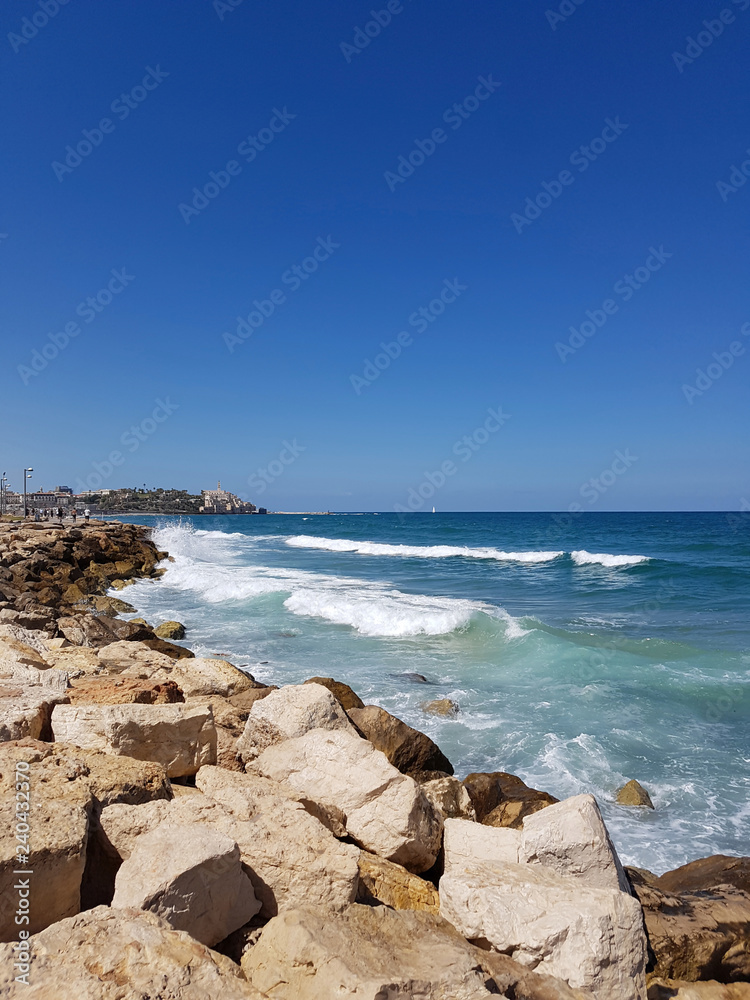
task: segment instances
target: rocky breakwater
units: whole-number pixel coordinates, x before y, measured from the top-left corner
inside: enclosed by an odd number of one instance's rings
[[[345,683],[322,677],[278,689],[259,682],[223,659],[204,659],[117,614],[136,610],[106,594],[119,581],[158,574],[160,557],[143,528],[97,523],[79,529],[3,526],[0,532],[0,891],[0,996],[121,1000],[132,997],[320,1000],[324,998],[469,1000],[500,995],[521,1000],[656,1000],[665,997],[742,998],[750,991],[748,860],[710,859],[658,878],[645,871],[623,870],[592,795],[559,801],[504,772],[455,777],[452,764],[430,738],[376,706],[366,706]]]

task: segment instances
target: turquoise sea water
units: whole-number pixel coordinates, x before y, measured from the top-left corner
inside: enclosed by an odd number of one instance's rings
[[[293,683],[321,673],[348,682],[366,702],[375,702],[434,737],[461,775],[478,770],[507,770],[560,797],[591,790],[598,798],[623,861],[660,872],[711,853],[750,854],[750,517],[717,513],[441,514],[122,518],[155,526],[155,542],[175,557],[161,581],[139,581],[123,594],[149,622],[177,618],[188,627],[187,644],[199,654],[223,655],[267,683]],[[613,803],[616,788],[633,776],[651,791],[656,811],[626,809]],[[461,705],[457,719],[426,717],[419,704],[436,697],[450,697]],[[426,676],[427,685],[403,675]]]

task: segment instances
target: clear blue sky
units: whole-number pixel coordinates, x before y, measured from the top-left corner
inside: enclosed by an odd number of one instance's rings
[[[750,166],[747,107],[750,1],[637,3],[453,2],[303,3],[298,0],[70,2],[6,0],[2,10],[2,207],[0,247],[3,412],[0,463],[18,488],[23,465],[34,465],[36,487],[63,484],[158,485],[198,490],[215,482],[274,509],[392,509],[448,461],[454,465],[433,501],[440,510],[558,510],[578,501],[587,509],[735,509],[749,496],[747,410],[750,355],[748,277],[750,186],[732,167]],[[248,338],[235,343],[238,316],[249,316],[255,299],[268,313]],[[581,499],[581,488],[614,465],[594,499]],[[373,380],[381,342],[396,345]],[[497,430],[487,411],[510,415]]]

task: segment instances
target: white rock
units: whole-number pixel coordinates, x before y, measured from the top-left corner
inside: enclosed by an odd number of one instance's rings
[[[424,871],[431,867],[439,851],[443,825],[442,817],[413,780],[397,771],[369,742],[345,730],[333,731],[314,729],[303,736],[269,747],[256,759],[255,766],[260,773],[277,781],[285,782],[315,802],[336,807],[345,814],[347,832],[361,846],[416,873]]]
[[[205,794],[222,805],[231,814],[231,824],[222,828],[239,843],[243,860],[263,905],[262,916],[272,916],[285,909],[306,904],[329,910],[340,910],[355,899],[359,880],[358,862],[360,851],[355,845],[342,843],[296,799],[295,793],[285,789],[277,783],[259,776],[228,771],[217,767],[204,767],[197,773],[196,784]]]
[[[13,634],[9,634],[4,637],[0,637],[0,667],[4,670],[14,665],[23,665],[42,670],[49,668],[48,662],[36,648]],[[17,626],[7,625],[1,627],[10,633],[24,633],[28,631]]]
[[[138,837],[131,855],[122,865],[117,874],[112,907],[118,908],[134,907],[152,912],[163,918],[176,930],[183,930],[202,943],[212,946],[249,921],[261,909],[250,881],[242,870],[238,845],[220,831],[204,825],[163,823],[150,832]]]
[[[43,660],[47,651],[46,643],[49,637],[46,632],[39,630],[31,630],[17,624],[0,624],[0,643],[8,643],[11,647],[16,643],[20,643],[34,650]],[[4,654],[0,645],[0,658]]]
[[[520,831],[508,828],[495,828],[462,819],[446,819],[445,824],[444,842],[445,864],[445,871],[469,863],[489,862],[498,864],[507,863],[518,864],[521,835]]]
[[[592,795],[582,794],[562,801],[524,818],[519,855],[520,862],[542,865],[561,875],[569,875],[593,886],[619,889],[630,894],[630,887],[614,847],[611,842],[596,801]]]
[[[160,668],[170,670],[174,661],[167,655],[152,649],[140,641],[120,640],[101,647],[96,651],[99,661],[112,673],[128,671],[130,675],[149,678]],[[138,672],[139,668],[145,672]]]
[[[26,738],[39,739],[48,727],[53,706],[66,698],[66,692],[50,686],[40,686],[19,688],[0,686],[0,742]]]
[[[422,790],[443,815],[444,819],[459,818],[476,821],[476,813],[467,790],[463,783],[453,776],[448,776],[421,783]]]
[[[164,823],[202,823],[222,831],[239,845],[242,861],[262,905],[262,916],[270,917],[287,908],[308,904],[327,910],[342,909],[355,899],[359,880],[358,861],[360,850],[353,845],[341,843],[298,802],[268,779],[205,766],[198,773],[196,780],[205,793],[177,799],[170,803],[154,802],[138,806],[114,805],[103,810],[99,824],[114,856],[127,860],[141,835]]]
[[[69,686],[69,674],[61,670],[44,667],[41,668],[5,660],[0,662],[0,684],[10,686],[20,685],[49,688],[59,692],[64,692]]]
[[[491,947],[540,973],[555,976],[601,1000],[646,1000],[645,970],[646,944],[641,908],[636,899],[616,889],[594,887],[576,878],[564,877],[539,865],[486,862],[452,866],[440,880],[440,912],[466,939],[490,942]]]
[[[342,913],[329,916],[308,908],[293,910],[280,915],[268,923],[256,944],[242,956],[242,969],[254,985],[276,1000],[329,1000],[351,998],[358,1000],[489,1000],[498,993],[485,985],[487,978],[480,970],[475,950],[434,915],[411,911],[396,911],[384,906],[372,907],[355,904]]]
[[[224,697],[228,697],[254,687],[254,682],[241,670],[224,659],[189,657],[173,659],[160,653],[158,660],[140,651],[130,658],[131,662],[122,670],[123,675],[164,682],[170,680],[176,683],[187,697],[214,695]],[[116,653],[117,664],[124,662],[126,651]]]
[[[216,732],[210,707],[175,704],[123,704],[111,705],[54,706],[52,717],[52,728],[55,740],[84,748],[161,763],[171,778],[193,774],[203,765],[215,763],[216,757]]]
[[[342,730],[356,736],[356,731],[340,703],[328,689],[316,683],[289,685],[272,692],[266,697],[255,702],[250,711],[243,734],[237,742],[238,754],[246,762],[253,760],[265,749],[284,740],[301,736],[313,729]]]
[[[183,932],[173,930],[165,921],[146,911],[113,909],[107,906],[98,907],[54,924],[30,939],[31,969],[28,986],[15,983],[13,964],[18,954],[11,944],[0,945],[0,996],[36,1000],[209,1000],[264,1000],[264,996],[245,979],[231,960],[199,943]]]

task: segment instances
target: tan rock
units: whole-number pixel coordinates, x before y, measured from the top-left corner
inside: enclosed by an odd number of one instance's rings
[[[427,714],[450,718],[456,718],[460,712],[460,708],[458,703],[448,698],[442,698],[421,703],[422,710]]]
[[[503,953],[541,973],[553,976],[602,1000],[646,1000],[645,968],[646,944],[640,907],[634,898],[618,890],[596,887],[537,865],[483,862],[474,864],[451,865],[440,880],[440,912],[466,939],[486,941],[493,950]],[[466,822],[452,819],[448,824]]]
[[[450,774],[454,773],[452,765],[439,748],[429,737],[405,723],[378,706],[368,705],[361,709],[353,709],[348,712],[350,718],[363,736],[372,743],[375,748],[383,752],[392,765],[403,773],[412,775],[417,772],[436,770]]]
[[[478,821],[493,826],[520,829],[524,818],[558,801],[555,797],[527,786],[521,779],[514,775],[504,772],[472,773],[463,782],[466,787],[475,809]]]
[[[364,704],[357,694],[353,690],[350,686],[342,682],[337,681],[332,678],[322,677],[314,677],[305,681],[306,684],[319,684],[327,688],[337,699],[343,708],[347,711],[351,708],[363,708]]]
[[[118,908],[134,907],[154,912],[176,930],[183,930],[202,943],[212,947],[250,920],[261,909],[251,883],[242,870],[238,845],[229,837],[212,827],[199,824],[174,824],[166,822],[137,838],[132,852],[117,873],[112,906]]]
[[[160,638],[170,640],[179,640],[184,638],[185,634],[185,626],[176,621],[168,621],[161,624],[154,630],[154,634]]]
[[[451,776],[434,779],[421,783],[422,790],[443,816],[444,819],[453,818],[461,818],[476,821],[476,814],[467,790],[459,780]]]
[[[637,780],[631,779],[616,792],[616,800],[618,804],[629,806],[644,806],[651,809],[655,809],[653,803],[649,794]]]
[[[439,893],[431,883],[409,872],[401,866],[362,850],[359,857],[359,885],[357,901],[370,905],[378,902],[398,910],[419,910],[439,914]]]
[[[422,912],[392,910],[384,906],[372,907],[354,904],[339,914],[328,916],[307,907],[288,911],[274,918],[264,929],[257,943],[242,956],[242,969],[255,985],[279,1000],[322,1000],[337,997],[355,997],[362,1000],[383,1000],[387,997],[412,997],[421,1000],[482,1000],[496,994],[487,975],[482,971],[473,948],[435,915]]]
[[[120,676],[106,676],[73,680],[67,694],[69,703],[74,705],[89,704],[122,704],[126,703],[149,704],[167,704],[184,702],[184,697],[181,691],[173,681],[160,682]]]
[[[195,657],[175,661],[170,676],[181,688],[187,697],[199,695],[219,695],[223,697],[229,697],[256,688],[254,680],[237,667],[224,659],[203,658]]]
[[[658,878],[658,885],[662,891],[674,893],[704,891],[723,885],[731,885],[750,894],[750,857],[741,857],[722,855],[715,855],[692,861],[674,870],[665,873]]]
[[[14,687],[0,686],[0,741],[17,740],[27,737],[34,739],[51,738],[50,720],[53,705],[67,700],[67,692],[42,685],[33,687]]]
[[[524,818],[519,853],[519,861],[543,866],[559,874],[572,877],[589,885],[610,888],[630,893],[631,889],[615,849],[610,839],[594,796],[587,794],[571,797]]]
[[[55,740],[80,747],[162,764],[171,778],[195,773],[202,765],[214,763],[216,759],[216,733],[210,708],[201,706],[120,704],[116,705],[56,705],[52,715],[52,728]]]
[[[642,906],[650,949],[655,957],[650,971],[656,976],[691,981],[711,978],[725,981],[750,980],[750,894],[730,884],[719,885],[711,888],[697,888],[693,891],[676,893],[662,890],[660,878],[629,867],[628,873],[633,888]]]
[[[722,983],[715,980],[696,982],[689,982],[657,978],[651,980],[648,989],[648,1000],[750,1000],[750,982],[729,984]]]
[[[330,832],[331,820],[312,802],[285,786],[256,775],[234,773],[215,767],[203,767],[196,777],[197,787],[232,813],[232,825],[221,828],[238,843],[256,893],[263,905],[262,916],[272,916],[284,909],[305,904],[336,910],[355,900],[359,875],[357,864],[360,852],[354,845],[342,843]]]
[[[47,687],[59,692],[65,692],[69,685],[69,676],[67,672],[47,667],[43,669],[18,663],[2,661],[0,665],[0,684],[7,687]]]
[[[236,774],[214,767],[204,767],[197,776],[204,794],[182,797],[172,803],[153,802],[134,808],[115,806],[104,810],[101,817],[101,828],[111,851],[118,860],[129,857],[139,837],[163,823],[202,823],[220,830],[239,845],[242,861],[262,906],[262,915],[269,918],[282,910],[308,903],[324,910],[341,909],[355,899],[359,875],[357,864],[359,850],[351,845],[341,843],[290,794],[274,782],[257,776]]]
[[[12,665],[30,666],[42,670],[49,668],[49,664],[39,651],[29,644],[11,636],[0,637],[0,669],[4,670]],[[16,628],[13,626],[4,626],[4,628]]]
[[[62,648],[49,650],[45,655],[46,660],[56,669],[65,671],[72,677],[84,675],[96,676],[105,672],[106,668],[97,655],[97,651],[88,647],[68,645]]]
[[[258,772],[277,781],[283,781],[315,802],[340,809],[345,815],[347,832],[361,847],[417,873],[427,870],[435,863],[442,835],[442,817],[413,780],[401,774],[368,742],[344,730],[332,731],[314,729],[303,736],[280,743],[265,750],[254,763]]]
[[[154,677],[161,668],[168,672],[166,679],[169,679],[169,674],[173,665],[173,659],[165,654],[152,649],[141,641],[118,640],[110,643],[98,649],[97,653],[99,661],[110,672],[119,673],[127,670],[130,675],[148,678]]]
[[[14,953],[10,944],[0,946],[0,996],[25,996],[29,1000],[130,1000],[217,1000],[264,1000],[264,996],[247,981],[233,962],[196,941],[185,932],[175,930],[154,914],[134,909],[124,910],[101,906],[57,923],[36,935],[30,940],[31,969],[28,986],[14,984]]]
[[[317,684],[287,685],[272,692],[266,697],[252,704],[242,735],[237,743],[237,752],[245,763],[252,761],[267,747],[302,735],[314,729],[346,731],[353,736],[357,733],[339,702],[327,688]]]
[[[521,846],[521,832],[506,828],[492,828],[463,819],[446,819],[443,839],[445,873],[454,868],[460,869],[465,865],[486,862],[494,864],[519,864],[519,853]]]

